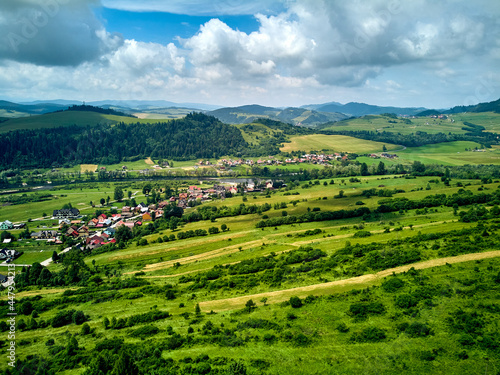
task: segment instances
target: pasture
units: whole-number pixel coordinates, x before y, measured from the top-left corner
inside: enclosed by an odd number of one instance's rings
[[[362,153],[382,152],[383,150],[384,143],[365,140],[347,136],[337,135],[327,135],[316,134],[293,137],[292,136],[289,143],[284,143],[280,149],[282,152],[303,151],[308,152],[312,150],[330,152],[343,152],[363,154]],[[385,144],[388,151],[393,151],[401,149],[401,146],[389,144]]]

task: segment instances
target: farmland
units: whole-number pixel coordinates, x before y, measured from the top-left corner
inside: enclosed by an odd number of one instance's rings
[[[119,374],[153,374],[158,368],[166,374],[310,374],[405,373],[496,373],[500,369],[497,295],[499,282],[500,177],[497,166],[500,148],[466,140],[424,144],[415,148],[343,135],[315,134],[310,130],[270,121],[236,126],[253,155],[211,157],[187,160],[138,154],[113,164],[87,162],[37,170],[9,171],[2,181],[7,188],[0,197],[0,221],[9,220],[27,226],[2,232],[12,248],[22,254],[12,264],[33,266],[28,270],[16,269],[17,348],[18,368],[47,369],[47,373],[81,374],[108,373],[124,362],[129,364]],[[416,118],[410,123],[386,115],[350,120],[338,127],[392,131],[394,125],[410,136],[416,131],[465,133],[463,122],[484,126],[488,132],[495,132],[494,114],[472,119],[467,115],[454,115],[454,121]],[[68,224],[51,217],[53,210],[77,208],[79,216]],[[344,160],[308,158],[302,154],[309,153],[346,153]],[[172,166],[158,174],[143,171],[166,160]],[[8,312],[8,290],[0,291],[0,311]],[[38,237],[40,232],[58,230],[57,241]],[[52,258],[53,262],[44,268],[38,263]],[[80,243],[82,247],[61,253]]]
[[[498,368],[500,363],[494,350],[496,326],[492,322],[497,313],[494,308],[498,274],[497,218],[467,223],[450,205],[404,210],[338,220],[315,221],[258,228],[259,221],[292,216],[357,209],[360,202],[373,213],[385,198],[362,195],[365,190],[396,191],[393,198],[404,197],[411,201],[418,201],[435,194],[496,193],[500,182],[485,183],[476,179],[452,179],[448,186],[430,177],[406,178],[388,175],[316,180],[262,193],[249,193],[211,202],[185,210],[185,216],[202,209],[233,210],[242,204],[274,207],[264,213],[246,214],[192,222],[188,220],[175,230],[160,224],[154,233],[141,235],[144,245],[135,237],[124,249],[85,255],[80,265],[82,281],[66,285],[27,286],[20,281],[17,296],[20,307],[36,294],[31,303],[37,314],[24,316],[19,335],[18,357],[29,362],[28,353],[37,355],[54,369],[66,367],[65,374],[80,374],[96,366],[98,345],[128,345],[130,358],[142,369],[144,365],[136,359],[141,347],[160,348],[159,367],[171,366],[172,373],[187,373],[195,367],[229,372],[236,366],[244,367],[247,373],[309,373],[312,367],[319,374],[333,373],[356,374],[375,361],[377,371],[391,374],[410,367],[417,371],[448,371],[484,373],[483,353],[489,353],[489,368]],[[112,192],[115,185],[95,182],[94,188],[84,185],[77,189],[51,191],[55,196],[66,195],[54,201],[80,207],[84,215],[92,215],[93,208],[79,204]],[[16,263],[35,262],[49,258],[54,248],[37,241],[26,245]],[[468,333],[470,343],[465,345],[458,328],[463,322],[450,323],[450,319],[461,307],[465,312],[464,319],[473,319],[472,312],[476,310],[484,323]],[[212,235],[165,242],[159,240],[185,231],[208,230],[213,226],[226,229]],[[58,327],[57,316],[70,309],[84,312],[87,329],[79,321]],[[66,346],[72,336],[77,342],[78,359],[69,363],[64,351],[52,358],[48,355],[54,348]],[[52,275],[65,274],[71,258],[48,267]],[[21,213],[33,205],[33,215],[52,201],[14,206]],[[165,313],[167,317],[148,321],[147,315]],[[142,192],[142,182],[126,188]],[[144,323],[132,321],[130,317],[140,315]],[[466,212],[471,208],[464,204],[458,210]],[[390,254],[387,263],[378,254]],[[479,340],[479,335],[489,340],[487,345]],[[269,359],[269,351],[280,361]]]
[[[367,141],[351,137],[338,135],[308,135],[304,136],[292,137],[290,143],[286,143],[279,149],[283,152],[287,152],[303,150],[308,152],[312,150],[319,150],[327,152],[367,153],[376,152],[382,152],[384,144],[379,142]],[[387,151],[401,150],[400,146],[389,144],[386,145]]]

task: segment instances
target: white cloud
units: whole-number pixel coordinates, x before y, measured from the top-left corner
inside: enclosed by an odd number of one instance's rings
[[[478,83],[474,82],[476,75],[495,70],[500,58],[499,26],[496,20],[500,12],[497,2],[482,1],[472,4],[461,1],[434,2],[430,0],[402,1],[352,1],[304,0],[295,2],[265,1],[250,2],[230,0],[213,3],[201,0],[181,1],[150,1],[102,0],[103,5],[119,9],[156,10],[184,13],[189,9],[191,14],[240,14],[255,13],[259,28],[247,34],[215,18],[203,24],[194,36],[166,45],[127,40],[106,30],[92,12],[91,5],[98,5],[97,0],[78,0],[71,3],[72,16],[63,8],[16,54],[0,47],[0,57],[5,69],[0,70],[0,93],[13,97],[32,96],[45,97],[47,92],[60,97],[86,96],[90,99],[116,98],[163,98],[176,101],[193,101],[206,99],[215,103],[233,105],[249,102],[277,105],[304,104],[310,98],[319,97],[342,101],[341,95],[352,100],[382,101],[385,95],[392,100],[416,100],[415,105],[421,105],[421,92],[426,91],[427,106],[435,103],[437,98],[461,76],[457,90],[447,95],[447,100],[466,96],[467,90],[474,90]],[[32,14],[34,7],[39,10],[42,0],[20,0],[1,3],[0,29],[8,30],[14,26],[4,14]],[[265,12],[285,4],[290,4],[289,8],[280,12]],[[445,83],[441,87],[428,90],[435,82]],[[73,33],[78,32],[78,41]]]

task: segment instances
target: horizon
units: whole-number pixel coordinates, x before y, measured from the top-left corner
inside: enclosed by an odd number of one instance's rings
[[[162,100],[178,103],[195,103],[225,107],[235,107],[252,104],[275,107],[295,107],[333,102],[346,103],[355,102],[382,106],[442,109],[497,100],[500,75],[496,71],[500,58],[500,44],[494,39],[500,28],[495,19],[500,15],[500,5],[495,1],[483,0],[470,4],[462,0],[434,3],[424,0],[408,4],[399,0],[375,1],[368,4],[302,0],[262,0],[250,3],[240,0],[210,2],[205,0],[159,2],[150,0],[139,3],[128,0],[79,0],[69,3],[65,0],[21,0],[16,2],[6,1],[1,4],[0,28],[5,36],[0,43],[0,99],[14,102],[69,100],[85,102],[120,100]]]

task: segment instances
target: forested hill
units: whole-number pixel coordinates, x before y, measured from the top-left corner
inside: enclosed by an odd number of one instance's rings
[[[153,124],[127,124],[121,123],[114,126],[92,127],[64,127],[34,130],[20,130],[3,134],[0,140],[0,169],[15,168],[34,168],[81,164],[117,164],[126,158],[135,157],[173,158],[179,160],[186,159],[219,157],[225,155],[239,155],[248,145],[237,128],[223,123],[213,117],[198,113],[192,113],[182,119]]]
[[[74,105],[68,108],[66,111],[75,111],[90,112],[94,112],[102,114],[114,115],[118,116],[133,117],[135,118],[136,116],[115,110],[111,108],[104,108],[87,105],[83,104],[84,105]]]

